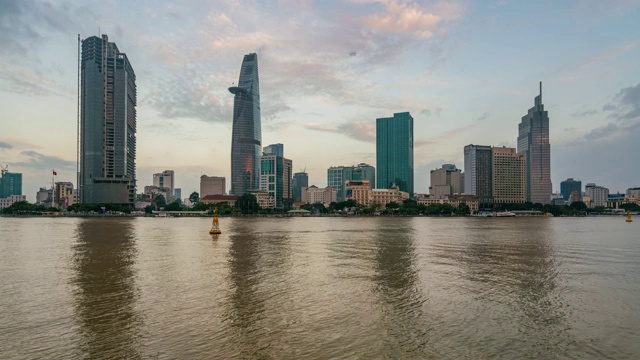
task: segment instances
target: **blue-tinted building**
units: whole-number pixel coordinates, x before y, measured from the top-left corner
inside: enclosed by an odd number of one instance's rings
[[[2,171],[2,176],[0,179],[0,198],[6,198],[12,195],[22,195],[22,173],[13,173],[6,171]]]
[[[568,200],[570,196],[573,191],[577,191],[580,194],[582,194],[582,184],[580,180],[574,180],[573,178],[569,178],[566,180],[561,182],[560,186],[561,188],[561,193],[564,200]]]
[[[309,187],[308,174],[304,171],[302,172],[298,172],[293,175],[292,186],[293,189],[292,194],[293,198],[293,202],[302,202],[302,187]]]
[[[230,195],[243,195],[249,191],[258,189],[260,181],[261,133],[260,100],[258,65],[257,54],[252,53],[244,56],[237,86],[230,87],[229,91],[234,95],[234,102],[232,132],[231,165],[231,184]]]
[[[413,143],[413,119],[409,112],[402,113],[395,113],[393,117],[385,118],[378,118],[376,121],[376,159],[377,175],[376,188],[381,189],[388,189],[395,185],[402,191],[406,192],[413,196],[414,192],[414,172]]]
[[[81,112],[80,137],[80,163],[79,186],[80,202],[85,203],[103,203],[134,204],[136,192],[136,79],[133,69],[125,53],[120,52],[116,44],[108,41],[107,34],[101,37],[93,36],[82,41],[80,104]]]

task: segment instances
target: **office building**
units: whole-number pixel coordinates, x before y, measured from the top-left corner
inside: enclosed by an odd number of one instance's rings
[[[264,152],[261,158],[260,181],[259,185],[260,190],[269,192],[270,204],[273,204],[272,208],[282,209],[286,207],[290,207],[293,202],[292,191],[292,161],[278,154],[284,154],[282,144],[275,144],[264,147]]]
[[[321,203],[326,206],[327,206],[333,202],[336,202],[337,197],[337,193],[335,188],[330,187],[320,188],[314,185],[308,187],[303,187],[302,192],[302,202],[310,204]]]
[[[244,56],[237,86],[233,86],[228,89],[234,96],[232,132],[231,165],[231,187],[230,194],[239,196],[251,190],[257,190],[259,186],[260,172],[261,138],[260,98],[257,54],[252,53]]]
[[[589,208],[592,208],[600,206],[606,206],[608,201],[609,193],[609,189],[602,186],[598,186],[594,183],[587,183],[585,187],[585,200],[588,196],[589,200],[585,202]]]
[[[582,184],[580,180],[574,180],[573,178],[569,178],[566,180],[561,182],[560,186],[561,188],[561,193],[564,199],[568,200],[573,192],[576,191],[579,193],[582,193]]]
[[[455,164],[443,164],[442,167],[435,170],[431,170],[430,175],[430,181],[429,194],[433,197],[438,198],[455,194],[463,194],[463,178],[461,170],[456,168]]]
[[[492,191],[493,187],[492,178],[492,146],[476,145],[471,144],[464,147],[464,190],[466,194],[473,195],[478,198],[479,208],[491,208],[493,205],[493,196]]]
[[[80,104],[81,117],[80,132],[80,169],[79,180],[80,202],[85,203],[108,203],[127,204],[133,207],[135,201],[136,179],[136,78],[132,67],[125,53],[120,52],[115,43],[109,42],[106,34],[101,37],[93,36],[82,41]]]
[[[375,182],[376,173],[374,167],[365,163],[361,163],[356,166],[340,166],[330,167],[327,172],[327,186],[335,188],[337,193],[337,201],[341,202],[346,200],[345,195],[345,183],[352,180],[362,181],[360,180],[367,180],[373,189]]]
[[[492,188],[493,202],[496,204],[505,204],[524,203],[526,199],[525,186],[525,159],[523,154],[518,154],[516,148],[497,147],[493,147],[492,152]]]
[[[36,204],[51,204],[52,202],[52,190],[53,189],[40,187],[40,188],[36,195]]]
[[[225,194],[226,184],[226,178],[222,177],[202,175],[200,178],[200,191],[199,195],[202,197],[209,195],[221,195]]]
[[[549,118],[542,102],[542,84],[540,81],[540,91],[539,95],[535,97],[534,105],[523,118],[519,126],[519,133],[517,141],[517,153],[525,155],[526,193],[526,200],[534,203],[549,204],[552,191],[550,168]]]
[[[55,182],[55,189],[54,202],[56,207],[60,208],[65,209],[69,206],[75,203],[75,198],[74,193],[75,193],[73,184],[70,182]]]
[[[25,202],[26,200],[26,196],[24,195],[12,195],[2,198],[0,198],[0,210],[9,207],[13,204],[17,202]]]
[[[304,172],[298,172],[293,175],[292,186],[292,190],[293,202],[302,202],[302,189],[309,187],[308,173]]]
[[[175,188],[174,191],[174,197],[177,199],[182,199],[181,190],[181,188]]]
[[[391,118],[378,118],[376,121],[376,159],[377,175],[376,188],[385,189],[389,189],[395,186],[399,187],[400,191],[406,192],[413,196],[414,190],[413,127],[413,119],[409,112],[395,113]]]
[[[160,173],[153,174],[153,185],[159,188],[163,188],[167,189],[166,193],[168,197],[174,197],[174,186],[175,176],[173,170],[166,170]]]
[[[7,198],[13,195],[22,195],[22,173],[14,173],[3,170],[0,173],[0,198]]]

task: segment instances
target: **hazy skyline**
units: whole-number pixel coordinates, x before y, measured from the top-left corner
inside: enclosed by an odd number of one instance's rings
[[[76,127],[77,37],[106,34],[128,57],[136,71],[138,91],[137,191],[152,183],[152,174],[168,169],[176,170],[175,186],[186,196],[199,188],[199,175],[225,176],[229,185],[233,95],[226,90],[238,79],[238,66],[245,54],[256,52],[260,58],[262,143],[284,143],[286,157],[293,160],[294,173],[306,167],[310,185],[325,186],[327,167],[365,162],[375,166],[375,119],[408,110],[414,118],[415,191],[428,193],[429,171],[449,162],[463,169],[463,146],[472,144],[516,147],[519,120],[533,104],[540,80],[544,83],[544,103],[550,119],[551,171],[554,193],[559,191],[560,181],[570,177],[608,187],[614,193],[640,184],[640,170],[632,160],[640,127],[640,26],[640,1],[603,2],[592,0],[556,3],[497,1],[477,2],[329,1],[223,2],[183,1],[179,2],[145,1],[32,2],[0,0],[0,120],[0,164],[8,163],[10,172],[23,172],[23,192],[31,202],[39,186],[51,186],[51,169],[56,168],[58,181],[76,181]]]

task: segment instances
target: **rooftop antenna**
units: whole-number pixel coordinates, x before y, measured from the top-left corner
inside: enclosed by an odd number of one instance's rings
[[[540,89],[540,93],[539,94],[541,100],[542,98],[542,81],[540,81],[539,84]]]

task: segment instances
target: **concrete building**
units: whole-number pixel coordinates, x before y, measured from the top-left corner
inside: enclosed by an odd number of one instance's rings
[[[11,206],[13,204],[17,202],[26,201],[26,196],[24,195],[12,195],[2,198],[0,198],[0,210],[4,209]]]
[[[406,192],[413,196],[414,190],[414,166],[413,119],[409,112],[395,113],[393,117],[376,119],[376,159],[377,175],[376,188],[383,189],[389,189],[397,185],[401,191]]]
[[[524,203],[526,200],[525,175],[525,156],[522,154],[518,154],[515,148],[497,147],[492,147],[492,188],[493,200],[495,204],[503,204]]]
[[[464,147],[464,182],[465,180],[464,190],[466,194],[477,196],[480,208],[489,208],[493,207],[493,195],[492,191],[493,187],[492,170],[492,146],[476,145],[471,144]]]
[[[258,190],[260,183],[261,129],[259,77],[257,54],[252,53],[244,56],[237,86],[233,86],[228,89],[234,96],[232,128],[231,169],[231,187],[230,194],[241,196],[251,190]]]
[[[55,206],[61,209],[65,209],[69,206],[76,203],[75,193],[73,184],[70,182],[55,182],[55,198],[54,200]]]
[[[173,170],[166,170],[160,173],[153,174],[153,185],[159,188],[163,188],[167,189],[165,197],[167,200],[174,197],[174,186],[175,176]]]
[[[302,188],[306,188],[309,187],[308,174],[303,171],[302,172],[298,172],[293,175],[292,184],[292,194],[294,202],[302,202]]]
[[[375,188],[375,182],[376,172],[374,167],[365,163],[361,163],[355,166],[340,166],[330,167],[327,172],[327,186],[335,188],[337,192],[337,201],[341,202],[346,200],[345,193],[346,182],[353,180],[367,180],[371,184],[371,188]]]
[[[376,205],[380,208],[386,206],[386,204],[393,202],[400,204],[410,197],[409,193],[400,191],[398,187],[393,187],[390,189],[371,189],[369,182],[366,180],[353,180],[346,183],[346,196],[347,200],[352,199],[357,203],[364,206]]]
[[[542,102],[542,84],[540,81],[540,91],[539,95],[535,97],[534,105],[523,118],[519,126],[519,134],[517,140],[517,153],[525,155],[525,170],[526,200],[534,203],[549,204],[552,191],[550,168],[549,118]]]
[[[37,193],[36,196],[36,204],[44,204],[42,205],[49,204],[49,206],[52,202],[52,189],[45,188],[41,187]]]
[[[637,188],[630,188],[626,190],[625,197],[626,199],[632,202],[639,203],[640,205],[640,187],[635,187]]]
[[[269,197],[269,192],[267,191],[258,190],[254,190],[249,192],[251,194],[255,196],[259,207],[262,208],[273,208],[274,204],[274,199]]]
[[[443,164],[442,167],[435,170],[431,170],[430,175],[429,195],[438,198],[455,194],[463,194],[463,178],[461,170],[456,168],[456,166],[452,164]]]
[[[367,206],[370,204],[371,198],[371,193],[372,189],[370,184],[368,180],[353,180],[351,181],[347,181],[346,186],[346,200],[354,200],[356,203]]]
[[[225,194],[226,185],[226,181],[225,177],[221,177],[213,176],[202,175],[200,178],[200,191],[199,195],[202,197],[209,195],[221,195]]]
[[[587,183],[585,187],[585,193],[588,198],[589,196],[589,202],[585,202],[589,208],[592,208],[600,206],[606,206],[608,201],[609,193],[609,189],[601,186],[598,186],[594,183]]]
[[[479,210],[479,205],[478,198],[472,195],[453,195],[451,196],[446,196],[441,198],[437,198],[429,196],[420,196],[416,199],[418,204],[422,204],[427,206],[433,204],[449,204],[455,208],[456,208],[461,204],[467,205],[472,213]]]
[[[219,194],[217,195],[208,195],[200,198],[200,202],[204,203],[205,204],[226,203],[231,206],[233,206],[238,198],[238,196],[230,195],[225,195]]]
[[[260,179],[260,190],[269,192],[269,197],[273,199],[273,208],[282,209],[286,207],[290,207],[293,202],[292,190],[292,161],[281,156],[278,154],[283,154],[283,144],[273,144],[264,148],[264,152],[261,158]]]
[[[12,195],[22,195],[22,173],[14,173],[3,170],[0,173],[0,198],[7,198]]]
[[[93,36],[82,41],[80,104],[81,117],[80,130],[80,169],[79,180],[80,202],[85,203],[109,203],[134,205],[136,194],[136,77],[127,55],[119,51],[115,43],[109,42],[106,34],[101,37]]]
[[[309,187],[304,187],[302,190],[302,202],[310,204],[321,203],[327,206],[333,202],[337,202],[337,193],[336,189],[331,187],[319,188],[313,185]]]
[[[565,200],[568,200],[573,192],[576,191],[579,193],[582,193],[582,182],[579,180],[574,180],[573,178],[569,178],[566,180],[561,182],[560,186],[562,195]]]
[[[570,196],[568,202],[569,205],[574,202],[580,201],[584,201],[582,196],[582,192],[573,190]]]

